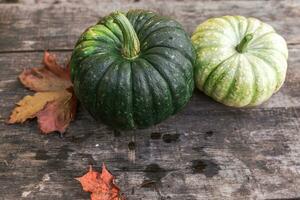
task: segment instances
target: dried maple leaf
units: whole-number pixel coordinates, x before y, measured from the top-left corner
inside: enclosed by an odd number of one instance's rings
[[[68,66],[64,68],[56,63],[56,57],[52,54],[45,52],[43,60],[44,66],[42,67],[36,67],[28,69],[24,69],[19,78],[22,84],[26,87],[37,92],[32,96],[25,96],[22,100],[17,103],[17,107],[13,110],[8,122],[9,124],[18,123],[22,123],[28,119],[37,117],[39,126],[42,132],[46,134],[55,131],[59,131],[60,133],[64,133],[69,124],[75,117],[77,105],[77,100],[73,93],[72,84],[70,80],[69,70]]]
[[[92,167],[90,166],[89,172],[83,176],[75,179],[80,182],[82,186],[84,191],[89,192],[91,192],[91,200],[125,200],[124,196],[120,194],[120,190],[114,183],[114,176],[110,174],[110,173],[106,168],[105,164],[103,164],[102,169],[102,173],[100,174],[99,172],[93,171]]]

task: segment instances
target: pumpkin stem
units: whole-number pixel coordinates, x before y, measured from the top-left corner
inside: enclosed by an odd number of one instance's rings
[[[236,50],[240,53],[246,52],[245,51],[248,44],[253,38],[253,34],[250,33],[249,35],[248,33],[236,47]]]
[[[128,19],[123,13],[119,12],[116,12],[112,14],[112,16],[115,22],[120,28],[122,32],[123,36],[123,41],[122,52],[123,56],[129,59],[133,59],[137,57],[140,51],[140,43],[136,33],[132,25]]]

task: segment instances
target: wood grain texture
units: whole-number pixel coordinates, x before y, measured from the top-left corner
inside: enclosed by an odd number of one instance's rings
[[[24,4],[2,4],[2,8],[0,14],[0,37],[6,39],[0,41],[0,52],[21,51],[27,50],[62,49],[72,49],[79,35],[89,26],[96,23],[102,17],[115,10],[127,10],[130,8],[141,8],[154,10],[160,13],[171,17],[181,22],[188,32],[192,33],[198,24],[211,17],[226,15],[235,15],[254,16],[274,26],[275,29],[286,38],[289,44],[300,44],[300,31],[299,26],[295,26],[295,22],[300,21],[300,1],[296,0],[278,1],[241,1],[237,0],[227,1],[159,1],[151,0],[129,1],[82,1],[76,0],[75,2],[71,1],[47,1],[36,4],[29,1]]]
[[[99,170],[103,161],[117,178],[117,182],[130,200],[160,200],[164,199],[185,200],[220,199],[283,199],[300,197],[300,56],[300,28],[297,24],[300,16],[300,1],[254,1],[238,1],[234,0],[218,1],[153,1],[92,1],[82,0],[70,1],[50,0],[37,3],[33,0],[15,1],[2,0],[0,6],[0,174],[0,200],[31,199],[45,200],[52,199],[89,199],[89,194],[82,191],[80,185],[74,178],[83,175],[88,169],[89,163]],[[75,39],[86,27],[94,23],[100,17],[116,9],[126,9],[132,7],[141,7],[153,9],[175,18],[182,23],[190,33],[198,23],[210,17],[228,14],[240,14],[257,17],[273,25],[288,41],[290,54],[287,78],[283,88],[267,102],[259,107],[244,109],[229,108],[215,102],[196,90],[191,102],[177,115],[156,126],[147,129],[128,132],[114,130],[94,120],[80,106],[77,118],[71,125],[64,137],[55,134],[47,136],[39,134],[35,120],[21,125],[8,125],[4,123],[15,103],[26,94],[31,93],[22,87],[16,78],[24,67],[38,66],[41,62],[43,49],[55,49],[61,60],[68,61]]]

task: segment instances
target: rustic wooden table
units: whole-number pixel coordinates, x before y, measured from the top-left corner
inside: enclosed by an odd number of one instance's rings
[[[117,178],[117,182],[128,198],[134,200],[141,199],[146,200],[165,199],[184,200],[217,199],[290,199],[300,197],[300,19],[300,0],[294,0],[209,0],[205,1],[187,0],[131,0],[121,1],[101,0],[97,1],[79,0],[0,0],[0,158],[0,199],[10,200],[23,199],[89,199],[89,194],[82,191],[81,185],[73,178],[84,174],[91,163],[99,170],[103,161]],[[226,107],[213,101],[200,92],[196,91],[190,103],[177,115],[158,125],[145,130],[126,132],[117,131],[93,120],[80,106],[76,120],[71,125],[64,137],[54,134],[45,136],[39,133],[35,121],[9,126],[4,123],[15,103],[30,91],[21,86],[17,78],[23,68],[39,65],[44,49],[49,49],[64,60],[68,59],[75,41],[82,31],[101,17],[117,9],[126,10],[130,8],[143,8],[155,10],[165,15],[169,15],[181,22],[190,34],[196,25],[208,18],[215,16],[239,14],[247,16],[254,16],[274,26],[276,30],[286,38],[289,46],[289,64],[286,81],[282,89],[267,102],[257,108],[237,109]]]

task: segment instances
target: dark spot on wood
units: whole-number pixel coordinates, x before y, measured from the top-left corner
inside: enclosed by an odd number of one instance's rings
[[[213,131],[209,131],[205,132],[204,140],[205,139],[206,140],[212,137],[214,133]]]
[[[73,152],[72,148],[71,150],[67,145],[61,146],[58,152],[55,156],[52,157],[47,160],[47,167],[46,167],[48,171],[60,169],[65,167],[66,160],[68,160],[70,151],[71,152]]]
[[[119,168],[123,171],[128,171],[129,169],[127,168],[129,167],[123,166]]]
[[[291,151],[291,150],[288,144],[287,143],[287,138],[282,134],[275,134],[274,137],[275,140],[276,138],[276,141],[281,141],[277,143],[268,143],[268,145],[264,144],[264,147],[261,153],[266,156],[276,156],[285,155]]]
[[[202,162],[204,161],[198,160],[196,161],[191,161],[193,162],[192,166],[194,174],[195,173],[203,173],[205,168],[207,167],[206,163]]]
[[[60,149],[57,155],[56,154],[56,159],[63,160],[64,160],[68,159],[69,155],[70,152],[74,152],[73,151],[72,149],[68,149],[70,148],[66,145],[62,145],[64,146],[60,147]]]
[[[40,149],[42,150],[38,150],[36,153],[35,159],[38,160],[47,160],[51,158],[51,156],[47,155],[47,151]]]
[[[65,136],[65,140],[66,139],[71,142],[76,143],[81,143],[85,141],[94,134],[92,133],[94,132],[84,132],[86,133],[82,134],[74,136],[75,135],[69,136]]]
[[[266,172],[270,173],[274,173],[275,171],[275,170],[269,167],[268,166],[267,161],[263,160],[256,160],[255,165],[254,164],[255,168],[258,168],[264,170]]]
[[[118,130],[114,130],[113,133],[114,137],[120,137],[121,136],[121,132]]]
[[[180,136],[180,134],[164,134],[162,138],[165,143],[170,143],[177,142]]]
[[[161,168],[158,164],[153,163],[148,165],[147,165],[144,171],[145,175],[145,177],[146,177],[150,180],[157,182],[161,180],[166,174],[167,173],[165,169]]]
[[[129,150],[133,151],[134,149],[135,151],[135,142],[132,141],[128,143],[128,146]]]
[[[241,196],[246,196],[251,194],[251,192],[248,188],[247,189],[245,185],[241,185],[243,186],[238,189],[238,194],[243,195]]]
[[[134,195],[135,193],[135,188],[133,186],[131,190],[131,195]]]
[[[134,2],[140,2],[140,0],[134,0]]]
[[[152,134],[151,132],[150,138],[154,140],[161,139],[161,137],[162,133],[158,132],[153,132]]]
[[[156,181],[150,180],[144,180],[141,185],[142,188],[155,188],[156,184]]]
[[[54,4],[59,4],[60,2],[61,1],[57,0],[52,3]]]
[[[250,177],[248,176],[246,176],[248,183],[250,181]]]
[[[206,147],[202,146],[198,146],[200,147],[192,147],[192,151],[193,150],[197,152],[202,153],[205,152],[202,150]]]
[[[219,173],[220,168],[214,161],[208,160],[193,160],[192,163],[192,169],[193,173],[202,173],[207,177],[212,177]]]

